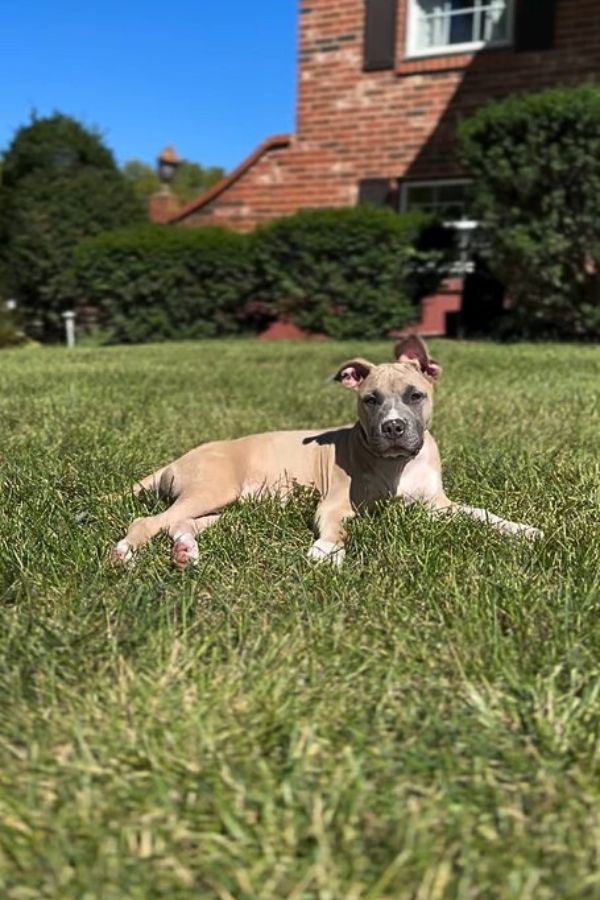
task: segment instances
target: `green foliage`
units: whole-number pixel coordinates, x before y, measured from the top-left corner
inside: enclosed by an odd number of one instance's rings
[[[414,321],[416,314],[415,300],[438,276],[439,253],[426,249],[426,236],[431,227],[431,220],[421,214],[398,215],[391,211],[370,206],[343,209],[304,211],[263,226],[256,234],[255,241],[262,297],[276,313],[313,332],[321,332],[340,339],[359,336],[374,338]]]
[[[600,87],[590,85],[576,88],[551,90],[536,94],[513,97],[485,107],[459,127],[459,139],[464,159],[474,178],[474,213],[485,224],[485,251],[495,275],[504,282],[513,304],[517,328],[530,335],[544,333],[559,337],[600,337]]]
[[[35,172],[43,171],[50,177],[57,174],[72,173],[89,167],[114,171],[115,165],[113,155],[103,144],[100,136],[97,132],[85,128],[75,120],[67,116],[58,113],[48,117],[39,119],[33,115],[30,124],[18,130],[3,158],[2,185],[6,188],[16,187],[21,180]]]
[[[441,251],[430,248],[433,232],[430,220],[422,215],[398,216],[387,210],[363,208],[304,212],[275,222],[248,236],[216,229],[190,229],[151,226],[104,235],[83,244],[76,256],[80,302],[100,306],[116,340],[137,341],[231,333],[244,329],[258,330],[276,318],[289,319],[305,329],[334,336],[376,337],[415,319],[415,298],[438,280]]]
[[[214,336],[233,333],[242,329],[241,311],[245,303],[252,295],[254,275],[249,241],[246,237],[223,229],[209,228],[198,230],[147,225],[140,228],[107,233],[81,243],[76,252],[78,288],[81,301],[98,306],[114,340],[132,342],[184,337]]]
[[[102,144],[99,137],[65,116],[57,115],[47,119],[35,120],[17,133],[5,156],[0,196],[0,264],[4,289],[16,298],[29,328],[47,337],[60,331],[60,312],[74,303],[72,272],[74,246],[83,238],[120,225],[141,221],[144,215],[140,204],[116,167],[111,154]]]
[[[220,180],[225,174],[221,167],[214,166],[204,167],[196,163],[183,161],[177,168],[172,184],[172,190],[181,202],[188,202]]]
[[[20,346],[27,342],[27,338],[16,322],[14,318],[4,307],[0,300],[0,349]]]
[[[204,167],[196,163],[183,161],[177,168],[171,187],[176,197],[183,202],[188,202],[210,187],[223,177],[225,171],[219,167]],[[132,187],[138,197],[145,200],[153,193],[159,190],[161,185],[155,168],[138,160],[128,160],[123,166],[123,174]]]
[[[135,159],[125,161],[122,167],[123,176],[130,185],[136,195],[140,200],[147,201],[149,197],[160,189],[160,182],[155,168],[145,163]]]
[[[279,428],[324,428],[350,421],[355,401],[349,392],[324,381],[340,362],[358,353],[379,362],[391,359],[391,343],[276,344],[239,340],[94,350],[49,349],[23,359],[11,353],[0,360],[0,895],[7,900],[292,900],[595,900],[598,894],[598,831],[600,703],[600,549],[595,489],[598,484],[598,348],[439,342],[430,349],[444,366],[432,429],[442,448],[449,496],[546,529],[543,542],[525,545],[469,519],[429,518],[423,509],[387,504],[351,523],[346,565],[340,572],[307,564],[314,500],[237,504],[199,537],[200,561],[189,573],[172,571],[166,534],[142,551],[131,571],[113,571],[107,553],[134,517],[160,511],[161,505],[132,500],[128,485],[198,443]],[[86,527],[75,520],[81,510],[90,510]]]

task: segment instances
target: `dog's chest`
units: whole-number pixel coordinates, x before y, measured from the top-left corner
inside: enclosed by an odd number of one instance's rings
[[[400,477],[399,473],[370,471],[362,473],[358,478],[353,479],[351,487],[351,497],[352,505],[357,509],[368,510],[376,503],[396,496]]]

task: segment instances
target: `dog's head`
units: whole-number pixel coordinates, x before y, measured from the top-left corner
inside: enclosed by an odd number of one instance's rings
[[[375,455],[386,457],[411,457],[416,455],[423,445],[424,433],[431,416],[433,384],[441,372],[441,367],[430,357],[425,343],[416,336],[409,336],[398,343],[395,348],[395,363],[378,365],[361,358],[357,358],[344,363],[333,377],[335,381],[356,392],[359,418],[368,446]]]

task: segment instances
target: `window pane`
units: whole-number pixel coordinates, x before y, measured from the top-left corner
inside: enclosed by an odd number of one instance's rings
[[[429,186],[421,187],[417,187],[409,186],[407,190],[407,205],[411,208],[417,206],[421,207],[427,205],[432,205],[434,202],[434,188]]]
[[[453,220],[458,220],[465,217],[468,212],[468,196],[470,187],[468,183],[451,184],[440,182],[427,185],[412,186],[407,184],[406,191],[406,208],[410,210],[417,209],[428,211],[444,219]]]
[[[452,185],[441,185],[438,189],[438,201],[441,203],[458,202],[463,203],[465,198],[466,190],[466,184],[454,184]]]
[[[498,3],[492,3],[488,9],[482,16],[482,32],[481,39],[487,42],[503,40],[508,37],[508,18],[506,6],[502,1]]]
[[[450,2],[446,4],[452,11],[456,11],[467,10],[472,11],[474,7],[478,6],[478,0],[450,0]]]
[[[440,13],[436,15],[426,16],[421,17],[419,21],[418,43],[418,47],[422,49],[445,45],[447,42],[448,18]]]
[[[410,0],[414,5],[416,16],[416,49],[427,50],[460,44],[466,44],[475,42],[492,43],[506,40],[508,36],[509,19],[508,14],[509,4],[515,0]]]
[[[469,43],[478,38],[474,34],[474,13],[470,12],[451,16],[450,27],[449,44]]]

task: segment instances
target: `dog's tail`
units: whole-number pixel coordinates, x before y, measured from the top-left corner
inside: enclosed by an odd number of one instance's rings
[[[171,486],[163,484],[163,477],[167,471],[168,466],[164,466],[134,484],[131,489],[134,496],[136,497],[145,492],[152,492],[159,496],[170,492]],[[167,491],[164,490],[167,486]]]
[[[137,482],[131,487],[126,490],[120,490],[103,495],[99,497],[99,502],[103,504],[109,504],[123,499],[129,495],[136,497],[145,492],[152,492],[158,497],[163,497],[168,496],[172,488],[172,480],[167,477],[163,478],[169,467],[165,466]],[[86,524],[90,519],[90,510],[84,509],[77,513],[74,520],[80,524]]]
[[[162,496],[163,492],[161,482],[161,478],[167,467],[165,466],[142,479],[134,483],[131,487],[106,494],[100,496],[99,500],[103,503],[108,503],[120,500],[130,495],[136,498],[145,492],[154,493],[158,496]]]

